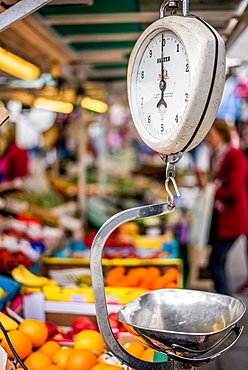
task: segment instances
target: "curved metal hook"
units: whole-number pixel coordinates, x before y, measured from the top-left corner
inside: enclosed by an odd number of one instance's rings
[[[168,202],[169,202],[171,206],[174,206],[174,197],[169,187],[169,181],[172,181],[175,191],[177,196],[180,197],[179,189],[178,188],[175,180],[174,177],[167,177],[165,181],[165,189],[167,192],[169,196]]]
[[[179,0],[170,1],[166,1],[164,0],[161,5],[160,8],[160,18],[162,18],[166,16],[166,12],[167,8],[177,9],[179,6]],[[183,16],[188,16],[189,14],[189,0],[181,0],[182,2],[182,12]]]
[[[179,0],[175,1],[166,1],[164,0],[161,5],[160,8],[160,18],[162,18],[166,16],[166,12],[167,8],[178,8],[178,6]]]
[[[170,189],[169,188],[169,181],[173,178],[168,177],[170,178],[166,178],[165,183],[165,189],[168,195],[168,200],[169,204],[173,206],[174,204],[174,197]]]

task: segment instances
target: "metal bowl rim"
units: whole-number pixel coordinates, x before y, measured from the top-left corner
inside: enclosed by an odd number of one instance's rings
[[[196,292],[202,293],[206,293],[208,295],[219,295],[228,297],[239,302],[240,302],[243,307],[243,311],[242,313],[237,319],[227,326],[217,331],[211,332],[196,332],[198,333],[190,332],[184,332],[168,330],[160,329],[154,329],[136,325],[132,325],[124,321],[119,318],[119,312],[120,312],[133,301],[136,300],[145,295],[148,295],[154,291],[151,291],[144,293],[138,297],[129,302],[119,309],[117,313],[119,321],[123,322],[122,323],[132,327],[135,328],[165,333],[180,335],[199,336],[205,336],[214,335],[221,332],[225,331],[229,328],[233,327],[234,328],[239,320],[243,317],[246,311],[246,306],[243,301],[237,298],[222,294],[196,290]],[[181,289],[168,289],[168,291],[180,291],[180,290],[188,292],[194,291],[195,290]],[[160,290],[166,290],[164,289],[157,289]]]

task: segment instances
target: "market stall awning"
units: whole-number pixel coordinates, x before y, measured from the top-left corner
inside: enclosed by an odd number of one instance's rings
[[[42,72],[49,72],[58,68],[60,76],[75,85],[80,81],[89,80],[112,80],[125,79],[129,55],[140,33],[151,23],[159,17],[159,11],[161,0],[127,0],[123,1],[101,0],[54,0],[0,33],[1,46],[40,67]],[[229,0],[225,1],[219,0],[190,0],[190,13],[197,15],[208,22],[222,35],[226,42],[227,50],[246,27],[248,14],[248,0]],[[3,0],[0,6],[0,11],[4,12],[8,9],[15,6],[18,0]],[[5,74],[0,71],[0,76]]]

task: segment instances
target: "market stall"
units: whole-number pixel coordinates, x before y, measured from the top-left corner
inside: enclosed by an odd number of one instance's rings
[[[13,370],[23,366],[23,370],[98,370],[118,367],[127,370],[132,368],[187,369],[203,366],[230,347],[210,357],[201,357],[230,335],[235,338],[230,346],[238,340],[244,328],[238,324],[245,311],[245,305],[237,299],[204,292],[199,295],[187,289],[198,287],[198,265],[188,254],[193,246],[202,257],[206,247],[210,215],[208,198],[203,198],[194,172],[199,153],[197,149],[207,132],[218,110],[225,77],[224,62],[224,42],[229,45],[246,19],[247,7],[233,5],[226,9],[219,3],[220,11],[199,3],[196,12],[204,21],[189,15],[188,1],[182,1],[182,16],[175,13],[180,1],[163,2],[160,9],[160,18],[138,37],[143,29],[157,18],[159,5],[140,2],[139,11],[133,1],[118,3],[94,1],[12,1],[5,0],[0,7],[2,22],[0,39],[10,43],[10,50],[38,65],[32,67],[34,78],[25,78],[6,66],[0,80],[0,97],[6,107],[0,109],[1,130],[0,147],[0,368]],[[160,313],[164,310],[170,313],[174,323],[169,329],[157,323],[168,320]],[[245,84],[241,82],[235,89],[235,96],[247,100]],[[126,92],[127,57],[138,38],[129,61],[128,84]],[[198,333],[204,333],[204,345],[199,344]],[[197,323],[191,319],[197,316],[200,306],[202,315]],[[238,21],[238,27],[232,26],[232,16]],[[170,63],[174,50],[176,54],[175,63]],[[169,293],[168,307],[160,299],[166,300]],[[149,303],[149,309],[143,306],[143,300]],[[100,28],[106,21],[109,28]],[[189,332],[195,324],[196,332]]]

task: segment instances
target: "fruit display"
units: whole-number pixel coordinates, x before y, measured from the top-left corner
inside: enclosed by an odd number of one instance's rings
[[[63,330],[61,326],[57,325],[53,322],[49,321],[46,321],[45,324],[47,326],[48,332],[48,338],[57,341],[66,340],[64,339],[72,340],[79,332],[87,330],[95,331],[99,331],[97,326],[86,316],[79,316],[72,322],[72,326],[67,330]]]
[[[84,316],[79,316],[74,320],[72,324],[72,328],[74,331],[74,333],[78,333],[84,330],[98,330],[97,328],[91,321],[88,317]]]
[[[101,334],[97,331],[89,329],[85,329],[75,333],[73,341],[65,345],[61,345],[53,339],[49,338],[49,329],[47,324],[35,319],[26,319],[19,324],[13,326],[9,325],[8,319],[0,316],[0,320],[6,322],[5,327],[9,338],[18,356],[17,359],[9,346],[5,337],[2,338],[1,345],[2,349],[6,352],[8,357],[6,370],[22,369],[24,365],[29,370],[100,370],[104,369],[117,368],[125,370],[132,370],[119,360],[106,348]],[[132,355],[145,360],[153,361],[154,351],[150,349],[146,349],[143,345],[135,341],[128,341],[123,345],[124,349]],[[83,327],[87,328],[89,321],[84,317],[79,317],[73,321],[72,328],[76,331]],[[112,317],[112,321],[117,320],[117,317]]]
[[[116,266],[111,269],[106,275],[105,280],[105,285],[108,287],[133,287],[146,289],[151,290],[166,288],[179,288],[180,273],[177,268],[173,267],[168,268],[164,274],[162,274],[159,268],[154,266],[144,267],[140,267],[130,268],[128,271],[127,268],[123,266]]]
[[[55,227],[51,227],[43,224],[41,220],[32,218],[25,215],[19,214],[16,218],[11,216],[7,217],[0,216],[1,227],[0,234],[1,239],[0,244],[0,270],[2,275],[10,276],[11,270],[19,264],[23,264],[28,268],[30,268],[39,260],[41,255],[50,255],[56,251],[64,240],[64,230]]]
[[[45,209],[50,209],[54,207],[58,206],[64,203],[64,199],[61,195],[56,192],[52,191],[48,191],[44,192],[36,192],[24,193],[17,195],[17,199],[25,200],[26,201],[30,204],[42,207]]]
[[[178,258],[178,242],[175,237],[174,232],[168,228],[163,234],[154,236],[147,234],[141,234],[139,227],[136,222],[129,222],[120,226],[115,230],[111,234],[106,241],[102,254],[103,258],[109,259],[122,258],[120,259],[137,258],[148,258],[152,259],[161,258]],[[91,233],[85,236],[85,245],[89,248],[92,244],[96,233]]]
[[[181,288],[183,285],[183,265],[181,259],[166,259],[162,258],[154,259],[132,259],[104,259],[102,261],[103,272],[107,302],[110,303],[111,296],[116,298],[112,303],[119,303],[123,304],[132,299],[148,290],[158,289],[167,287],[174,288]],[[43,258],[43,270],[46,275],[57,281],[62,288],[47,286],[44,293],[47,300],[73,301],[71,297],[82,294],[84,297],[76,296],[80,302],[94,302],[92,287],[90,285],[91,277],[90,279],[89,259],[75,259],[61,260],[53,258]],[[65,268],[66,265],[71,268]],[[81,288],[76,285],[80,284]]]
[[[47,338],[48,340],[52,340],[59,343],[66,341],[70,342],[75,339],[76,335],[81,332],[88,332],[93,333],[94,332],[99,332],[98,326],[87,316],[79,316],[74,319],[70,327],[62,327],[58,325],[51,321],[46,321],[45,324],[47,328],[47,333],[48,331]],[[122,323],[118,319],[116,313],[111,313],[108,315],[111,327],[113,331],[116,335],[122,332],[126,332],[126,329]],[[98,334],[93,334],[93,336],[98,336]],[[82,342],[86,338],[81,338]],[[37,326],[38,325],[33,325],[33,328]]]
[[[14,251],[10,251],[6,248],[2,247],[0,247],[0,270],[2,275],[9,276],[11,275],[11,270],[16,267],[20,264],[24,265],[25,267],[29,269],[33,266],[33,262],[26,254],[19,250]]]
[[[0,312],[0,321],[6,331],[13,330],[17,329],[18,327],[18,323],[2,312]],[[3,339],[4,336],[2,330],[0,330],[0,340]]]
[[[75,280],[74,282],[76,286],[81,287],[91,287],[92,285],[92,279],[90,274],[82,274],[84,275],[79,275]]]

